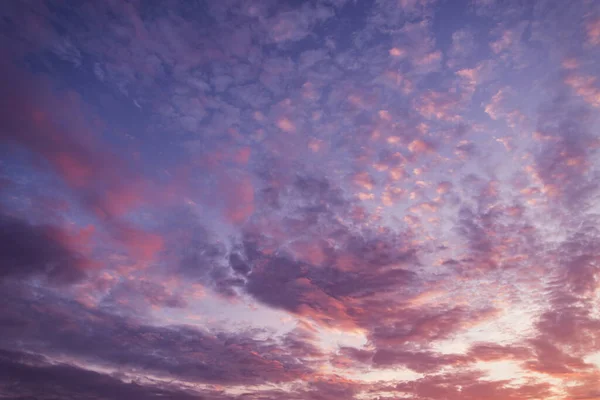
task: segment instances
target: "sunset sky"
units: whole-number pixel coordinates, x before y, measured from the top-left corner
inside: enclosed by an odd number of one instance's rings
[[[599,400],[600,388],[600,0],[80,0],[4,0],[0,12],[0,399],[41,400],[153,400]]]

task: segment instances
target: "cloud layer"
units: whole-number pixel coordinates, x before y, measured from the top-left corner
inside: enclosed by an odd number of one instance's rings
[[[319,0],[308,2],[270,1],[172,1],[167,7],[149,2],[13,2],[0,10],[0,152],[0,397],[15,399],[204,399],[208,400],[459,399],[600,399],[599,167],[598,148],[600,9],[594,1],[573,1],[566,10],[559,1]]]

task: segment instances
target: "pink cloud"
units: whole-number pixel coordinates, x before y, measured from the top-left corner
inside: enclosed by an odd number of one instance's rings
[[[415,102],[415,106],[418,112],[428,119],[437,119],[449,121],[458,121],[462,118],[458,114],[458,108],[460,104],[460,100],[457,96],[450,93],[444,93],[440,92],[428,91],[421,95]]]
[[[294,132],[296,129],[295,125],[287,118],[283,117],[284,118],[280,118],[277,122],[277,126],[282,130],[289,133]]]
[[[433,146],[429,143],[428,143],[423,140],[419,139],[416,139],[409,143],[408,148],[411,152],[416,153],[428,153],[432,151],[433,150]]]
[[[227,173],[220,176],[219,189],[219,195],[223,196],[223,212],[228,220],[235,224],[240,224],[246,221],[254,212],[254,188],[251,177],[245,174],[239,173]]]
[[[369,191],[373,189],[375,185],[375,181],[373,177],[367,172],[362,172],[355,174],[352,178],[353,183]]]
[[[163,238],[157,234],[151,233],[125,225],[118,227],[114,233],[119,241],[124,244],[132,257],[137,260],[145,262],[152,261],[158,253],[163,249],[164,243]]]
[[[588,21],[585,26],[588,41],[591,45],[595,46],[600,44],[600,18],[595,18]]]
[[[599,108],[600,106],[600,89],[596,78],[597,77],[573,74],[569,74],[565,79],[565,83],[570,87],[589,104],[594,107]]]

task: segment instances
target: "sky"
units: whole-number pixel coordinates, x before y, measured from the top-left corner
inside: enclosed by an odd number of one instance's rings
[[[600,397],[600,5],[596,0],[138,0],[26,0],[3,2],[0,12],[0,399],[331,400],[592,400]]]

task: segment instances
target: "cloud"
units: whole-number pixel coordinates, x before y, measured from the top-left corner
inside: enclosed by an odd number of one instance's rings
[[[51,165],[70,187],[83,192],[82,200],[99,215],[111,217],[122,214],[140,200],[140,194],[135,192],[135,186],[124,179],[126,171],[122,162],[111,152],[102,153],[96,140],[93,126],[86,119],[87,110],[76,93],[63,93],[58,102],[54,99],[50,82],[42,78],[30,76],[17,69],[8,61],[4,61],[0,67],[3,74],[8,74],[14,78],[5,83],[0,100],[3,104],[2,131],[1,139],[5,142],[14,143],[26,148]]]
[[[208,400],[320,400],[373,398],[464,399],[592,398],[598,394],[598,371],[593,358],[599,342],[597,228],[598,141],[595,132],[598,87],[594,33],[598,10],[593,1],[575,1],[566,8],[545,0],[529,6],[517,1],[478,0],[456,5],[427,0],[276,2],[193,2],[176,0],[165,9],[152,4],[84,1],[77,4],[12,4],[0,10],[2,55],[0,93],[0,206],[3,244],[0,254],[1,386],[10,398],[200,398]]]
[[[117,309],[122,313],[128,309],[133,313],[139,313],[148,305],[154,308],[185,308],[187,304],[183,294],[171,289],[166,285],[162,285],[156,282],[142,279],[129,279],[121,282],[112,287],[109,292],[103,297],[101,307]]]
[[[386,350],[380,350],[375,353],[373,357],[373,364],[379,367],[392,366],[404,366],[418,373],[431,373],[436,372],[445,367],[453,365],[460,365],[467,359],[463,356],[457,355],[458,356],[436,354],[423,352],[419,353],[407,351],[396,351],[388,349]]]
[[[592,76],[584,76],[572,74],[565,79],[565,83],[569,86],[580,96],[589,104],[594,107],[600,107],[600,89],[596,83],[596,78]]]
[[[477,399],[481,398],[514,400],[526,398],[547,397],[551,396],[553,393],[548,383],[537,383],[525,384],[517,386],[507,386],[505,381],[489,381],[482,378],[479,373],[473,372],[461,372],[453,374],[444,374],[427,376],[416,380],[412,382],[400,383],[393,388],[392,393],[403,393],[416,396],[421,399],[433,400],[441,396],[450,400],[467,399]]]
[[[533,346],[536,354],[537,361],[526,363],[526,367],[531,370],[553,376],[567,376],[573,374],[574,371],[591,367],[591,366],[585,364],[580,358],[571,356],[566,354],[556,347],[549,343],[540,341],[536,341]]]
[[[27,222],[8,215],[0,215],[0,224],[1,228],[0,239],[1,246],[0,251],[0,278],[15,278],[38,277],[44,278],[54,283],[74,283],[84,278],[87,271],[93,266],[92,262],[69,246],[68,235],[55,227],[47,225],[32,225]]]
[[[0,100],[5,106],[1,124],[2,132],[0,139],[5,145],[16,145],[26,149],[35,157],[36,165],[40,171],[47,172],[49,166],[72,191],[77,202],[93,214],[93,218],[100,221],[113,238],[125,247],[132,258],[150,262],[162,247],[162,240],[158,235],[147,232],[122,218],[144,204],[161,203],[163,196],[147,197],[149,187],[145,179],[131,169],[129,164],[116,154],[104,147],[105,143],[98,140],[98,127],[102,125],[75,92],[61,92],[56,100],[49,80],[17,70],[10,62],[4,61],[0,69],[14,78],[5,84]]]
[[[449,93],[435,92],[431,91],[425,93],[416,101],[415,106],[418,111],[425,117],[429,119],[439,119],[447,121],[459,121],[460,119],[457,113],[457,109],[460,104],[460,99],[455,95]]]
[[[590,19],[586,24],[586,31],[588,40],[591,45],[595,46],[600,44],[600,18],[596,18],[594,19]]]
[[[356,185],[360,186],[364,189],[368,190],[372,190],[375,184],[374,180],[372,176],[370,176],[368,172],[362,172],[355,174],[353,177],[353,181]]]
[[[302,39],[308,35],[317,23],[326,20],[334,15],[331,9],[322,5],[313,8],[306,5],[296,10],[281,12],[276,15],[265,24],[271,40],[277,43],[281,43],[289,41],[297,41]]]
[[[242,174],[233,174],[231,175],[224,175],[219,179],[223,196],[223,202],[225,207],[224,212],[228,220],[234,223],[242,223],[250,217],[254,211],[254,187],[250,177]]]
[[[389,318],[389,324],[379,324],[373,327],[372,340],[374,344],[383,348],[407,345],[427,344],[441,339],[445,339],[468,327],[489,318],[494,315],[495,310],[469,310],[457,307],[450,309],[436,309],[430,306],[421,308],[407,308],[399,310]]]
[[[538,120],[538,132],[551,136],[554,140],[546,142],[541,151],[535,155],[536,172],[544,191],[551,197],[562,199],[568,198],[571,204],[585,202],[595,191],[594,182],[589,180],[590,158],[595,153],[598,146],[593,136],[588,132],[584,122],[589,118],[589,111],[570,102],[568,98],[559,95],[549,104],[541,110]]]
[[[28,397],[40,399],[60,398],[65,399],[78,399],[82,397],[97,399],[113,399],[120,396],[126,396],[132,399],[169,399],[188,400],[199,399],[198,394],[181,388],[177,388],[167,384],[126,382],[116,377],[82,368],[64,363],[52,363],[42,357],[16,351],[0,350],[0,368],[2,378],[3,394],[9,398],[24,398]]]
[[[494,343],[477,343],[469,349],[468,355],[478,360],[485,361],[508,360],[506,359],[519,360],[527,360],[533,356],[533,352],[529,347],[523,346],[506,346]]]
[[[449,66],[453,68],[460,65],[464,65],[466,61],[471,59],[472,53],[477,49],[477,42],[474,33],[468,29],[464,28],[456,31],[452,34],[452,40],[450,48],[448,50],[448,54],[449,60],[447,61]]]
[[[71,301],[65,301],[49,293],[29,297],[5,291],[2,318],[5,329],[2,334],[3,342],[7,345],[27,346],[30,350],[51,356],[62,355],[115,369],[123,368],[137,370],[144,374],[173,379],[220,384],[251,385],[266,382],[283,382],[297,379],[310,372],[310,368],[300,362],[297,357],[286,352],[277,354],[273,351],[282,344],[272,340],[254,339],[246,333],[230,334],[215,332],[184,326],[150,326],[96,309],[89,308]],[[21,328],[25,326],[30,327],[25,331]]]
[[[492,51],[496,53],[500,53],[510,47],[515,42],[516,38],[516,32],[508,30],[503,31],[498,39],[490,44]]]

